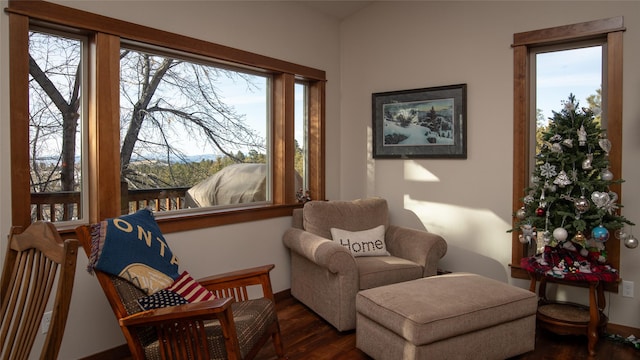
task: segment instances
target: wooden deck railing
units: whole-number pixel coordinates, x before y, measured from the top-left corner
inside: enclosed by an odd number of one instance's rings
[[[162,211],[175,210],[184,208],[185,199],[185,195],[189,187],[184,187],[182,188],[145,189],[143,190],[129,190],[128,193],[127,199],[124,199],[125,195],[123,195],[123,204],[128,203],[129,208],[128,214],[143,208],[151,206],[156,211]]]
[[[33,220],[44,220],[53,222],[74,220],[81,217],[81,192],[62,191],[60,192],[49,192],[31,193],[31,212]],[[163,211],[180,209],[184,208],[184,201],[186,192],[190,187],[149,189],[139,190],[128,190],[123,186],[122,193],[123,213],[132,213],[142,208],[150,206],[156,211]]]
[[[81,192],[61,191],[59,192],[51,192],[31,193],[31,216],[32,220],[44,220],[54,222],[71,220],[79,218],[81,214],[77,213],[80,212]]]

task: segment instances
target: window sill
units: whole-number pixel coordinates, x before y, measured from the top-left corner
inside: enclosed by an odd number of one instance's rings
[[[157,221],[163,233],[170,233],[219,226],[274,218],[288,216],[292,215],[293,209],[302,207],[301,202],[296,204],[278,205],[266,205],[254,206],[243,208],[227,209],[197,214],[183,214],[176,216],[162,215],[164,216],[158,216]],[[71,238],[75,236],[75,227],[83,224],[78,223],[76,226],[68,226],[57,228],[63,238]]]

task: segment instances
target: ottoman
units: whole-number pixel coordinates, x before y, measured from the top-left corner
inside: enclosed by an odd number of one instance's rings
[[[469,273],[453,273],[425,278],[364,290],[358,293],[356,300],[356,347],[375,359],[385,360],[420,359],[504,359],[533,350],[535,343],[537,296],[530,291],[478,275]]]

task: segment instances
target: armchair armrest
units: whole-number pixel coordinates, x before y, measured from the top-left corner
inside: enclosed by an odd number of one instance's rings
[[[333,241],[303,230],[295,228],[289,228],[283,236],[283,242],[290,250],[333,273],[343,273],[353,271],[357,272],[357,265],[355,259],[345,247]]]
[[[413,261],[424,266],[424,270],[423,277],[436,275],[438,262],[446,253],[447,249],[447,242],[439,235],[422,230],[414,229],[392,225],[390,225],[387,231],[385,240],[387,249],[392,255]]]
[[[256,285],[262,286],[263,296],[274,301],[274,298],[269,273],[276,265],[270,264],[257,267],[228,272],[206,277],[196,280],[203,286],[216,294],[219,298],[232,297],[237,301],[248,300],[247,286]]]

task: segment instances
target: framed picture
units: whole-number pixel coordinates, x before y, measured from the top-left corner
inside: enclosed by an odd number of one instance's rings
[[[466,84],[376,93],[372,93],[373,117],[373,158],[455,158],[466,159]]]

